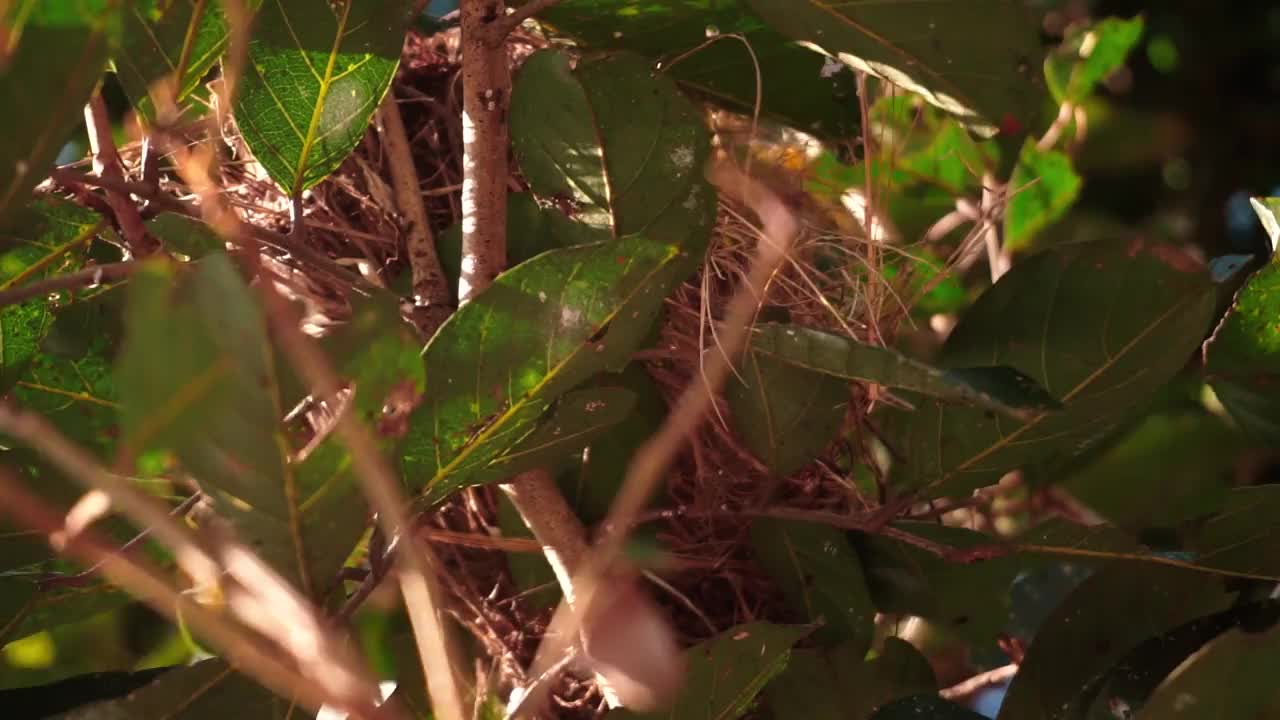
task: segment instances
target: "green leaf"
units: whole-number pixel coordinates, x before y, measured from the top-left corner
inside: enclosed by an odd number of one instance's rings
[[[105,226],[105,220],[95,213],[62,199],[42,199],[21,211],[21,232],[6,233],[3,250],[0,254],[0,291],[82,268],[88,246]],[[0,392],[6,391],[25,375],[32,360],[38,356],[40,343],[53,322],[53,312],[48,298],[40,297],[22,303],[5,306],[0,311]]]
[[[825,137],[846,138],[857,134],[860,122],[852,73],[825,74],[823,58],[798,46],[768,26],[742,2],[709,2],[705,0],[671,0],[659,3],[642,0],[565,0],[538,14],[539,20],[555,31],[570,35],[586,48],[633,51],[651,61],[664,61],[663,70],[688,90],[739,113],[750,114],[757,100],[756,74],[758,61],[761,112],[783,123]],[[723,39],[703,47],[710,33],[718,33]],[[727,36],[733,32],[742,35],[750,49],[740,41]]]
[[[136,275],[131,283],[126,321],[127,337],[116,366],[123,403],[121,415],[127,446],[135,452],[155,447],[172,448],[214,501],[217,510],[268,563],[312,597],[319,597],[329,586],[362,531],[366,517],[360,493],[350,473],[350,458],[338,444],[323,443],[295,465],[288,464],[292,451],[284,435],[272,355],[260,311],[252,295],[225,254],[215,254],[190,266],[155,263]],[[352,350],[370,363],[363,374],[346,373],[357,381],[353,411],[365,413],[382,402],[378,386],[410,377],[421,368],[413,359],[413,346],[391,332],[382,339],[368,341]],[[351,326],[364,333],[379,323],[376,305],[372,320],[357,312]],[[389,302],[391,317],[398,319],[394,301]]]
[[[1017,423],[973,409],[921,401],[914,412],[891,413],[892,439],[910,461],[895,468],[893,481],[902,489],[927,487],[932,496],[963,494],[996,481],[1005,471],[1031,463],[1069,457],[1088,447],[1149,398],[1181,369],[1203,337],[1214,308],[1214,289],[1205,270],[1173,248],[1136,242],[1126,246],[1109,243],[1091,243],[1059,247],[1021,261],[974,304],[950,335],[938,360],[946,368],[996,364],[1016,368],[1064,403],[1064,409]]]
[[[782,362],[771,356],[751,351],[741,361],[737,376],[729,379],[724,391],[732,416],[732,424],[747,446],[776,476],[784,477],[810,463],[823,452],[838,434],[847,409],[848,393],[846,383],[836,378]]]
[[[815,633],[815,638],[828,645],[841,645],[850,653],[860,658],[870,645],[873,619],[876,611],[862,573],[861,562],[841,530],[823,525],[765,518],[753,521],[750,528],[754,555],[782,590],[791,608],[807,620],[825,625]]]
[[[1058,49],[1047,56],[1043,65],[1048,87],[1057,103],[1081,103],[1091,95],[1097,84],[1122,68],[1128,55],[1142,37],[1145,23],[1141,15],[1130,20],[1107,18],[1087,27],[1073,30]]]
[[[619,385],[635,396],[634,410],[617,424],[605,429],[603,434],[591,443],[581,462],[558,476],[557,481],[566,498],[584,524],[593,525],[604,520],[617,492],[622,486],[635,453],[660,427],[666,416],[668,408],[657,385],[640,365],[631,362],[620,374],[599,376],[594,382],[595,386]]]
[[[664,718],[668,720],[730,720],[741,717],[750,710],[758,693],[787,665],[793,645],[810,631],[804,627],[772,625],[767,623],[751,623],[732,628],[686,651],[688,662],[684,688],[673,707],[666,711],[642,714],[623,709],[608,713],[609,720],[625,720],[629,718]]]
[[[480,483],[500,480],[532,468],[550,468],[554,470],[572,460],[573,454],[602,437],[631,414],[636,404],[635,394],[623,388],[599,387],[565,393],[532,432],[512,448],[489,460],[484,468],[472,471],[471,482]]]
[[[851,538],[862,562],[863,572],[876,607],[883,612],[919,616],[933,621],[945,629],[979,641],[987,641],[1004,627],[1009,615],[1008,589],[1015,576],[1024,569],[1027,560],[1014,555],[1006,555],[975,564],[959,564],[947,561],[920,547],[878,535],[854,534]],[[961,549],[989,545],[992,537],[977,532],[927,523],[896,523],[895,527],[939,546]]]
[[[158,215],[147,222],[147,230],[163,243],[165,250],[181,254],[192,260],[198,260],[211,253],[225,251],[226,244],[209,225],[198,220],[182,215],[166,212]]]
[[[275,696],[246,676],[234,672],[226,662],[220,659],[208,659],[186,667],[176,668],[160,675],[153,682],[121,698],[85,705],[59,717],[63,720],[123,720],[127,718],[159,718],[180,717],[184,720],[211,720],[228,717],[243,717],[266,720],[281,720],[299,715],[295,702]]]
[[[559,211],[541,208],[530,193],[511,193],[507,200],[507,259],[511,266],[524,262],[547,250],[594,243],[609,239],[610,235],[604,229],[572,220]],[[437,250],[441,265],[452,292],[456,292],[461,272],[462,254],[461,249],[462,223],[456,223],[439,235],[437,241]]]
[[[1043,83],[1037,71],[1042,57],[1037,22],[1018,0],[932,0],[922,3],[915,0],[857,1],[833,5],[819,0],[746,0],[768,23],[792,39],[809,43],[845,63],[917,93],[935,105],[970,124],[991,128],[1004,124],[1006,115],[1026,127],[1037,115],[1043,95]]]
[[[1011,177],[1009,185],[1011,195],[1005,212],[1004,247],[1009,253],[1026,251],[1035,247],[1035,235],[1062,217],[1075,202],[1080,192],[1082,180],[1073,169],[1070,157],[1056,150],[1043,151],[1037,148],[1033,140],[1028,140],[1024,145],[1018,162]]]
[[[1268,264],[1253,274],[1236,294],[1231,306],[1205,346],[1205,366],[1218,399],[1242,430],[1258,441],[1268,443],[1280,442],[1280,322],[1280,255],[1274,255]],[[1253,206],[1273,240],[1280,235],[1280,223],[1276,221],[1275,203],[1268,199],[1254,199]]]
[[[177,0],[165,3],[147,2],[132,2],[124,9],[122,46],[113,63],[120,82],[136,109],[147,120],[154,120],[158,100],[161,108],[173,102],[181,109],[204,77],[220,59],[227,47],[229,36],[225,17],[219,0]]]
[[[311,188],[335,170],[362,138],[393,77],[398,64],[411,3],[406,0],[390,2],[349,2],[316,4],[307,0],[267,0],[258,14],[234,108],[236,121],[250,150],[276,183],[292,196]]]
[[[1280,577],[1280,485],[1257,485],[1232,489],[1218,513],[1202,523],[1187,538],[1185,548],[1195,565],[1212,569],[1254,574],[1270,577]]]
[[[1280,198],[1266,198],[1256,197],[1249,200],[1263,226],[1271,243],[1273,253],[1277,248],[1280,243],[1280,221],[1277,217],[1280,212]]]
[[[0,120],[0,227],[6,226],[19,208],[27,204],[31,190],[43,179],[70,135],[81,124],[83,108],[105,68],[113,32],[119,20],[118,4],[93,2],[71,3],[37,3],[21,29],[21,43],[6,65],[0,66],[0,107],[23,110],[4,113]]]
[[[1076,699],[1076,705],[1085,717],[1103,720],[1114,717],[1119,711],[1131,717],[1142,708],[1158,685],[1185,660],[1217,637],[1240,624],[1242,618],[1260,616],[1268,613],[1274,615],[1274,611],[1255,603],[1236,606],[1225,611],[1194,619],[1160,636],[1147,639],[1132,650],[1103,676],[1090,682]]]
[[[579,218],[590,224],[611,229],[616,237],[642,232],[675,204],[699,202],[690,192],[699,185],[709,149],[708,134],[700,111],[682,95],[669,76],[652,74],[650,65],[637,56],[625,54],[584,61],[572,68],[566,54],[546,50],[530,57],[517,74],[512,95],[511,134],[513,147],[532,190],[540,196],[569,198],[578,205]]]
[[[42,588],[30,577],[17,573],[1,573],[0,578],[0,595],[5,597],[4,607],[0,609],[0,645],[36,633],[79,622],[99,614],[122,607],[132,601],[129,595],[104,582],[92,581],[85,585]]]
[[[1223,718],[1274,718],[1280,711],[1280,698],[1272,670],[1280,660],[1280,630],[1273,629],[1259,634],[1237,629],[1218,637],[1184,662],[1161,684],[1135,718],[1139,720],[1162,720],[1167,717],[1182,720],[1207,720]]]
[[[1035,637],[1018,672],[1008,689],[998,720],[1050,720],[1072,716],[1069,711],[1088,682],[1115,665],[1146,640],[1162,635],[1199,617],[1223,610],[1232,601],[1222,582],[1185,569],[1120,562],[1107,565],[1077,587],[1054,612]]]
[[[844,337],[809,328],[780,324],[757,325],[751,346],[758,353],[770,356],[785,364],[848,380],[876,383],[1001,412],[1015,418],[1029,419],[1061,405],[1032,379],[1012,368],[964,368],[944,370],[916,361],[888,348],[862,344]]]
[[[1238,454],[1247,448],[1241,437],[1217,417],[1203,413],[1182,412],[1150,415],[1092,462],[1070,476],[1061,486],[1067,493],[1116,526],[1135,531],[1147,528],[1168,528],[1218,509],[1226,500]]]
[[[633,236],[614,241],[547,252],[500,275],[491,287],[448,319],[426,348],[425,357],[429,387],[425,400],[413,417],[403,456],[405,476],[412,488],[425,488],[431,502],[471,483],[495,461],[525,439],[557,397],[603,370],[622,368],[648,332],[666,294],[692,271],[710,227],[714,207],[699,199],[712,197],[705,185],[697,185],[692,209],[686,215],[683,203],[649,229],[652,237]]]
[[[872,720],[912,720],[925,717],[935,720],[981,720],[984,716],[932,694],[925,694],[897,700],[883,707],[872,716]]]
[[[855,653],[853,648],[845,646],[824,650],[795,650],[787,667],[765,690],[773,716],[778,720],[867,720],[880,707],[894,700],[915,694],[937,692],[936,680],[928,660],[911,644],[897,637],[887,637],[873,659],[863,660],[865,651]]]

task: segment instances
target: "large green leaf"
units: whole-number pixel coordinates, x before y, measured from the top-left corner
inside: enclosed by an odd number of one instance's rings
[[[1236,294],[1231,307],[1205,346],[1206,369],[1219,400],[1243,430],[1259,441],[1270,443],[1280,442],[1280,322],[1280,255],[1274,255],[1269,263],[1252,275]],[[1272,238],[1273,245],[1280,232],[1275,203],[1256,198],[1252,205]]]
[[[290,194],[298,194],[320,182],[338,167],[359,141],[388,88],[398,64],[411,5],[410,1],[315,3],[308,0],[266,0],[256,19],[244,75],[238,87],[234,113],[246,144],[276,183]]]
[[[855,0],[836,4],[815,0],[746,0],[770,25],[791,38],[808,43],[858,69],[863,70],[919,94],[932,103],[970,123],[999,127],[1007,117],[1028,128],[1042,106],[1043,82],[1039,72],[1042,54],[1037,23],[1019,0]]]
[[[850,546],[843,532],[835,528],[818,524],[769,519],[758,519],[752,522],[750,530],[754,555],[781,588],[793,610],[801,614],[805,620],[825,625],[814,636],[827,644],[839,644],[859,659],[870,645],[873,619],[876,611],[862,573],[861,562]]]
[[[548,252],[499,276],[490,288],[449,318],[424,351],[429,392],[413,417],[403,456],[406,479],[413,488],[425,488],[433,501],[489,475],[493,465],[534,431],[544,413],[559,396],[602,370],[622,366],[648,332],[664,296],[691,271],[689,259],[678,247],[635,236],[615,241]]]
[[[516,76],[512,97],[511,122],[512,143],[526,178],[537,195],[568,198],[578,204],[579,218],[593,225],[610,228],[616,237],[642,232],[677,203],[696,202],[689,193],[699,185],[709,147],[703,115],[681,94],[670,77],[653,75],[649,65],[636,55],[624,54],[585,61],[572,68],[565,53],[544,51],[529,58]]]
[[[1144,26],[1143,17],[1139,15],[1130,20],[1106,18],[1090,26],[1074,29],[1059,48],[1046,57],[1044,70],[1049,89],[1057,102],[1081,103],[1092,93],[1097,84],[1122,67],[1129,53],[1142,37]]]
[[[948,338],[938,361],[946,368],[996,364],[1010,366],[1029,376],[1064,404],[1063,410],[1016,422],[974,409],[920,402],[915,411],[892,414],[893,437],[909,460],[895,469],[894,483],[904,489],[927,487],[931,495],[965,494],[974,488],[994,483],[1004,472],[1029,463],[1067,457],[1084,449],[1145,401],[1182,367],[1204,334],[1214,309],[1214,289],[1205,270],[1173,248],[1134,241],[1130,244],[1090,243],[1059,247],[1021,261],[977,301]]]
[[[756,353],[770,356],[785,364],[848,380],[877,383],[889,387],[913,391],[937,398],[961,402],[1004,413],[1016,418],[1028,419],[1061,406],[1031,378],[1010,367],[941,369],[909,358],[889,348],[862,344],[844,337],[805,327],[781,324],[760,324],[755,330],[751,344]]]
[[[5,235],[0,258],[0,291],[81,268],[90,243],[105,226],[105,220],[95,213],[61,199],[44,199],[34,203],[21,212],[21,229]],[[53,313],[48,298],[38,297],[23,303],[6,306],[0,310],[0,392],[6,391],[26,373],[30,363],[39,353],[39,344],[52,323]]]
[[[298,715],[299,710],[293,702],[273,695],[248,677],[237,673],[222,659],[208,659],[187,667],[177,668],[164,673],[145,686],[121,698],[86,705],[59,716],[63,720],[114,720],[179,717],[185,720],[212,720],[216,718],[237,717],[259,720],[281,720]]]
[[[1232,600],[1223,583],[1185,569],[1117,562],[1104,567],[1078,587],[1054,612],[1034,639],[1007,693],[998,719],[1003,720],[1051,720],[1068,716],[1087,683],[1119,662],[1148,639],[1161,636],[1186,623],[1226,608]]]
[[[1220,418],[1200,412],[1151,414],[1095,459],[1070,476],[1062,485],[1068,494],[1119,527],[1135,531],[1150,528],[1168,528],[1216,510],[1226,501],[1236,460],[1245,447],[1241,437]]]
[[[611,712],[608,716],[611,720],[624,720],[628,718],[664,718],[668,720],[730,720],[741,717],[751,709],[756,697],[769,681],[786,667],[793,645],[809,631],[805,627],[773,625],[766,623],[751,623],[732,628],[688,650],[688,669],[685,676],[685,686],[672,707],[665,711],[642,714],[623,709]]]
[[[1248,603],[1195,619],[1157,637],[1148,638],[1131,651],[1104,675],[1089,682],[1074,702],[1076,710],[1085,717],[1104,720],[1126,711],[1130,716],[1142,709],[1157,686],[1184,661],[1223,633],[1240,626],[1242,622],[1275,622],[1275,607],[1268,604]]]
[[[208,225],[198,220],[182,215],[166,212],[158,215],[147,222],[147,228],[150,233],[161,241],[165,250],[183,255],[190,259],[199,259],[211,253],[226,250],[226,242]]]
[[[1003,628],[1009,616],[1008,589],[1015,576],[1025,568],[1026,560],[1011,554],[975,564],[959,564],[945,560],[917,546],[879,535],[856,534],[851,538],[861,560],[864,575],[877,608],[888,613],[920,616],[949,631],[981,641],[987,641]],[[992,537],[968,530],[926,523],[899,523],[894,526],[941,547],[961,549],[991,544]]]
[[[910,643],[896,637],[887,637],[873,659],[864,660],[865,651],[846,646],[823,650],[795,650],[787,667],[765,690],[770,709],[777,720],[867,720],[880,707],[900,698],[918,694],[936,692],[936,679],[928,660]]]
[[[1280,630],[1274,629],[1259,633],[1238,629],[1230,631],[1210,643],[1179,666],[1151,696],[1144,707],[1134,717],[1138,720],[1163,720],[1167,718],[1182,720],[1216,720],[1226,718],[1275,718],[1280,711],[1280,692],[1277,688],[1273,671],[1280,659]]]
[[[1025,251],[1034,247],[1035,236],[1066,213],[1077,198],[1082,186],[1082,180],[1073,168],[1071,158],[1058,150],[1039,150],[1033,140],[1028,140],[1024,145],[1009,183],[1011,195],[1005,212],[1004,227],[1004,246],[1009,252]]]
[[[587,48],[632,51],[652,61],[669,61],[689,50],[699,49],[664,69],[687,89],[735,111],[749,115],[757,100],[757,65],[758,61],[761,110],[767,115],[787,125],[826,137],[845,138],[856,134],[860,122],[852,74],[823,73],[823,58],[798,46],[768,26],[741,0],[669,0],[661,3],[648,0],[566,0],[537,15],[549,28],[572,36]],[[741,34],[749,45],[728,37],[702,47],[710,33]]]
[[[292,449],[286,440],[271,349],[257,304],[225,254],[215,254],[189,267],[155,263],[131,282],[126,341],[117,364],[126,442],[133,451],[154,447],[171,447],[213,498],[218,511],[265,560],[314,598],[324,593],[365,527],[366,514],[347,450],[331,438],[290,464]],[[422,388],[422,371],[411,331],[400,321],[394,298],[376,297],[355,305],[353,319],[336,336],[343,339],[333,363],[355,385],[349,411],[375,421],[389,390],[405,381],[415,393]]]
[[[104,71],[113,35],[118,29],[119,4],[88,0],[73,3],[37,2],[31,4],[16,52],[0,70],[0,107],[12,109],[0,118],[0,226],[8,225],[16,210],[27,203],[30,191],[43,179],[71,133],[81,123],[83,107]]]
[[[771,356],[751,351],[740,363],[738,375],[728,380],[724,393],[732,414],[732,423],[751,451],[778,477],[787,476],[813,461],[836,438],[847,410],[848,394],[846,383],[836,378],[782,362]]]
[[[113,63],[121,84],[140,113],[149,120],[154,117],[158,97],[161,103],[175,103],[179,108],[197,88],[200,81],[219,60],[226,49],[229,35],[220,0],[174,0],[169,2],[131,2],[124,11],[122,46]]]

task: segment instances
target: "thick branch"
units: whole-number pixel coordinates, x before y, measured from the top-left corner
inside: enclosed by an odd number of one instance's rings
[[[526,20],[558,3],[561,0],[531,0],[492,24],[492,30],[489,41],[495,44],[500,44],[506,37]]]
[[[95,287],[104,283],[114,282],[126,278],[139,268],[139,264],[133,261],[92,266],[76,271],[0,291],[0,308],[24,302],[31,299],[48,295],[61,290]]]
[[[84,111],[93,157],[94,171],[106,179],[124,180],[123,169],[115,146],[110,119],[104,102],[100,94],[95,92]],[[147,232],[136,203],[126,193],[108,190],[106,198],[119,225],[126,244],[134,257],[144,257],[158,250],[158,244]]]
[[[489,285],[506,264],[506,190],[508,178],[508,140],[507,111],[512,87],[506,50],[496,26],[506,13],[502,0],[463,0],[460,6],[462,39],[464,174],[462,197],[462,265],[458,297],[461,304],[469,301]],[[503,488],[538,541],[557,576],[565,598],[572,601],[578,597],[572,579],[587,548],[584,530],[547,471],[535,470],[517,476]],[[611,706],[619,705],[616,693],[603,677],[597,679]]]

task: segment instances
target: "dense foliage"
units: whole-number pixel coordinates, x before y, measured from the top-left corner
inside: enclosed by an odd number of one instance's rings
[[[1164,63],[1143,16],[1091,17],[1078,4],[1013,0],[667,0],[566,0],[544,4],[504,42],[513,77],[509,96],[484,95],[510,136],[505,271],[468,300],[469,189],[425,174],[409,186],[440,202],[426,253],[412,247],[413,219],[372,160],[396,153],[385,109],[436,41],[457,43],[458,28],[410,1],[18,0],[0,8],[0,465],[0,711],[7,717],[129,718],[284,717],[347,699],[334,689],[380,674],[397,680],[395,717],[431,717],[414,638],[399,607],[375,593],[398,541],[375,527],[377,458],[390,458],[406,511],[444,543],[457,507],[484,517],[497,574],[467,579],[482,563],[448,562],[445,602],[480,641],[462,644],[494,677],[459,666],[480,715],[499,716],[531,657],[486,641],[521,634],[495,625],[550,617],[556,581],[516,511],[491,490],[526,470],[548,469],[583,524],[601,525],[632,461],[716,352],[723,309],[748,272],[763,215],[705,172],[712,163],[735,163],[779,198],[804,228],[759,303],[750,336],[701,431],[691,436],[646,522],[702,520],[706,535],[638,530],[626,550],[684,622],[684,685],[653,718],[972,718],[991,686],[1004,693],[998,719],[1280,717],[1280,693],[1264,671],[1280,656],[1280,493],[1269,475],[1280,434],[1280,199],[1251,199],[1267,248],[1225,249],[1158,213],[1135,221],[1087,201],[1092,169],[1117,139],[1157,134],[1120,100],[1135,47]],[[336,190],[365,187],[386,224],[326,228]],[[315,696],[263,674],[229,638],[248,642],[323,689]],[[422,322],[442,301],[421,296],[430,263],[449,282],[447,320]],[[453,57],[437,97],[410,95],[432,112],[460,109]],[[354,631],[309,651],[289,644],[311,624]],[[606,711],[592,702],[552,705],[567,716]],[[172,594],[126,576],[135,563]],[[382,237],[395,249],[350,257]],[[211,547],[215,573],[191,558]],[[742,583],[717,585],[727,563]],[[1185,167],[1165,161],[1173,185]]]

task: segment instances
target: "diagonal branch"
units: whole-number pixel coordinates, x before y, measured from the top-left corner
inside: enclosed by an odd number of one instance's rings
[[[88,130],[95,172],[106,179],[124,180],[123,168],[113,138],[110,118],[100,92],[95,92],[84,111],[86,126]],[[123,192],[109,190],[106,197],[131,253],[134,257],[144,257],[153,253],[158,249],[158,243],[147,232],[138,208],[130,196]]]
[[[558,3],[561,0],[531,0],[520,7],[496,21],[492,24],[489,42],[499,44],[513,31],[517,28],[526,20]]]
[[[448,282],[437,255],[434,239],[420,189],[419,179],[393,87],[388,92],[377,114],[377,121],[388,162],[399,213],[407,222],[407,249],[413,284],[414,320],[423,338],[430,338],[451,312]]]

